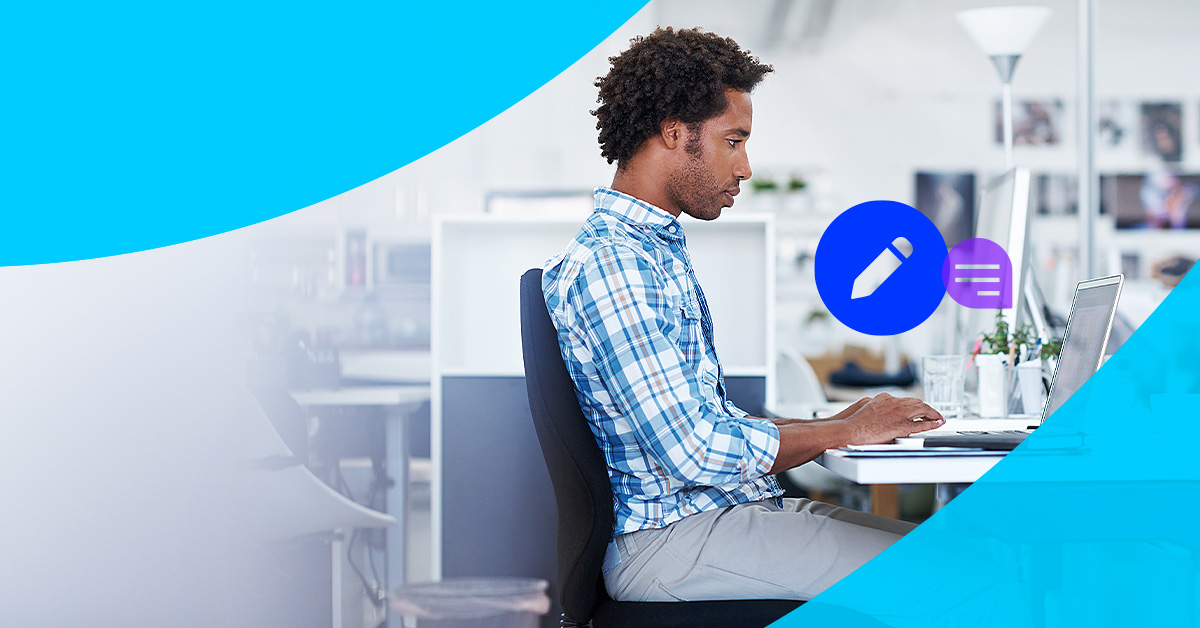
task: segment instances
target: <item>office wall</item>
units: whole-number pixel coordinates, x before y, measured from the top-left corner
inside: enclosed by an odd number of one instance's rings
[[[655,0],[597,48],[538,91],[480,128],[405,169],[319,205],[332,205],[342,221],[383,229],[419,230],[432,213],[482,212],[484,196],[489,190],[587,189],[610,180],[612,169],[599,156],[591,110],[596,106],[593,79],[607,70],[607,57],[627,47],[629,37],[649,32],[655,24],[698,25],[734,37],[776,68],[755,93],[755,134],[749,146],[753,162],[760,171],[786,172],[789,168],[826,168],[838,203],[844,206],[878,198],[911,199],[914,169],[990,170],[1003,167],[1002,149],[990,139],[991,106],[1000,89],[994,69],[952,17],[956,10],[990,3],[946,0],[843,0],[836,3],[830,29],[817,50],[796,50],[793,44],[759,45],[771,2],[726,3],[719,0]],[[1200,54],[1200,38],[1194,37],[1194,25],[1200,22],[1200,4],[1183,0],[1102,2],[1098,16],[1097,97],[1182,100],[1184,104],[1184,167],[1200,170],[1200,66],[1187,62]],[[1061,97],[1066,107],[1062,143],[1053,147],[1019,147],[1017,163],[1037,169],[1069,171],[1074,168],[1075,2],[1068,0],[1049,0],[1054,13],[1019,64],[1014,81],[1014,97]],[[1100,169],[1139,169],[1154,163],[1136,154],[1102,153],[1097,156]]]
[[[777,68],[755,92],[755,132],[748,149],[758,176],[784,177],[799,171],[813,179],[814,203],[835,212],[862,201],[884,198],[914,201],[914,171],[972,171],[985,175],[1003,168],[1003,150],[992,138],[993,107],[1000,85],[993,67],[954,20],[955,10],[994,3],[978,0],[838,0],[825,36],[819,41],[797,42],[796,16],[812,3],[795,2],[779,43],[766,43],[772,1],[730,2],[719,0],[655,0],[603,43],[541,89],[486,124],[409,167],[283,219],[294,223],[365,227],[375,234],[428,239],[433,214],[481,214],[489,191],[584,190],[610,182],[613,169],[599,155],[595,139],[595,77],[607,71],[607,58],[628,46],[629,37],[650,32],[656,24],[699,25],[733,37]],[[1200,40],[1192,31],[1200,21],[1200,4],[1186,0],[1113,0],[1100,3],[1095,87],[1099,99],[1172,100],[1183,103],[1183,169],[1200,172],[1200,66],[1186,61],[1200,55]],[[1054,13],[1019,64],[1014,81],[1014,97],[1062,99],[1061,141],[1055,146],[1016,147],[1015,162],[1041,172],[1071,173],[1075,168],[1075,3],[1070,0],[1049,0]],[[802,289],[780,310],[781,338],[806,333],[797,323],[818,300],[809,280],[802,276],[788,279]],[[1103,172],[1137,172],[1155,166],[1155,158],[1143,155],[1137,141],[1128,151],[1099,150],[1096,166]],[[1078,230],[1072,219],[1034,226],[1033,238],[1074,243]],[[933,346],[937,319],[904,336],[904,349],[919,353]],[[816,216],[801,226],[805,234],[780,250],[812,248],[826,217]],[[1065,310],[1075,274],[1055,273],[1050,298]],[[836,325],[835,345],[848,341],[879,348],[882,342]],[[732,211],[775,207],[776,201],[746,193]],[[1200,248],[1193,238],[1169,236],[1160,253]],[[1101,223],[1097,232],[1103,243],[1107,227]]]

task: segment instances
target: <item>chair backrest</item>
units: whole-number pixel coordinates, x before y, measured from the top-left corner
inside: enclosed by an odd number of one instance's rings
[[[524,365],[530,408],[541,447],[553,483],[558,515],[557,563],[558,567],[558,591],[566,619],[583,624],[590,620],[599,604],[609,599],[601,575],[604,556],[614,525],[612,494],[604,457],[581,411],[573,383],[563,360],[556,330],[549,316],[541,286],[542,270],[532,268],[521,277],[521,328]]]
[[[784,349],[779,351],[776,362],[776,375],[777,401],[784,403],[826,403],[827,399],[820,381],[812,367],[803,356],[789,349]]]

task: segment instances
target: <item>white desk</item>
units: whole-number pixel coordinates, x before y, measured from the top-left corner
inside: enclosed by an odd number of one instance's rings
[[[431,400],[430,386],[355,386],[329,389],[294,390],[288,392],[300,405],[312,407],[317,406],[331,407],[342,406],[399,406],[420,403]]]
[[[387,528],[397,523],[394,517],[362,506],[334,490],[319,479],[306,467],[298,463],[278,468],[255,468],[246,472],[240,481],[243,485],[244,509],[254,515],[246,518],[251,524],[244,531],[257,541],[265,541],[292,538],[320,531],[330,531],[343,528]],[[293,455],[258,405],[248,394],[243,402],[248,420],[240,426],[240,456],[254,463]]]
[[[1007,452],[998,452],[993,456],[897,457],[852,457],[840,450],[829,450],[816,459],[817,463],[851,481],[864,485],[883,484],[972,483],[988,471],[995,463],[1004,457]],[[1029,426],[1030,419],[990,419],[968,418],[948,420],[945,427],[913,436],[932,435],[950,433],[960,430],[990,430],[1021,429]]]
[[[432,366],[431,352],[426,351],[360,350],[342,350],[339,355],[341,363],[341,374],[343,378],[384,383],[427,383],[431,382]]]
[[[898,517],[898,484],[945,484],[974,482],[1007,454],[999,451],[995,456],[945,457],[850,457],[840,450],[829,450],[816,459],[817,463],[847,480],[871,487],[872,513],[893,518]],[[971,418],[949,419],[944,427],[924,434],[950,433],[961,430],[991,430],[1022,429],[1034,422],[1027,418]],[[772,415],[805,419],[813,417],[813,413],[822,418],[835,414],[850,404],[833,402],[832,403],[780,404],[768,410]]]
[[[318,532],[331,532],[331,612],[333,628],[340,628],[343,624],[344,609],[342,562],[345,558],[345,543],[342,531],[362,528],[385,529],[397,524],[397,519],[391,515],[373,510],[355,502],[326,485],[306,467],[298,463],[278,468],[259,466],[266,461],[288,457],[292,454],[257,404],[246,395],[244,412],[249,419],[241,424],[238,442],[243,450],[238,453],[252,463],[252,468],[239,476],[239,496],[247,525],[240,531],[256,542],[269,542],[294,538]]]
[[[974,482],[1002,458],[1006,452],[998,452],[995,456],[899,457],[875,457],[867,458],[847,456],[845,451],[829,450],[816,459],[819,464],[840,476],[859,484],[869,485],[886,484],[913,484],[968,483]]]
[[[405,583],[405,566],[404,551],[407,535],[406,510],[407,506],[408,458],[403,427],[405,412],[389,411],[385,428],[387,467],[395,482],[385,495],[388,509],[399,521],[399,525],[389,531],[387,550],[387,572],[394,581],[388,583],[389,588]],[[410,386],[395,385],[391,386],[350,386],[333,389],[289,390],[292,397],[302,406],[331,408],[342,407],[375,407],[396,410],[429,401],[431,397],[431,388],[427,385]]]

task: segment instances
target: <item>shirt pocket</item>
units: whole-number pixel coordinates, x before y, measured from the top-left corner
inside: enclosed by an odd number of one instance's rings
[[[701,317],[701,310],[698,299],[693,295],[688,294],[682,298],[680,307],[677,313],[680,327],[678,340],[679,346],[689,365],[696,373],[700,370],[703,353],[703,337]]]
[[[686,328],[681,334],[681,340],[687,340],[687,347],[684,352],[695,379],[700,385],[706,401],[716,413],[725,413],[720,400],[718,366],[707,352],[707,342],[703,333],[702,310],[698,296],[693,293],[683,299],[680,314],[682,323]]]

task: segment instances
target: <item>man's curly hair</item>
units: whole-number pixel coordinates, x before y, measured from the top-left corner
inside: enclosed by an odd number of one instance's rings
[[[612,66],[608,74],[596,80],[599,107],[590,113],[596,116],[602,155],[611,163],[624,164],[646,139],[658,133],[663,120],[677,118],[692,128],[705,120],[721,114],[729,104],[724,92],[728,89],[750,92],[772,68],[741,49],[735,41],[697,28],[676,30],[669,27],[657,29],[648,36],[634,38],[629,49],[609,59]]]

